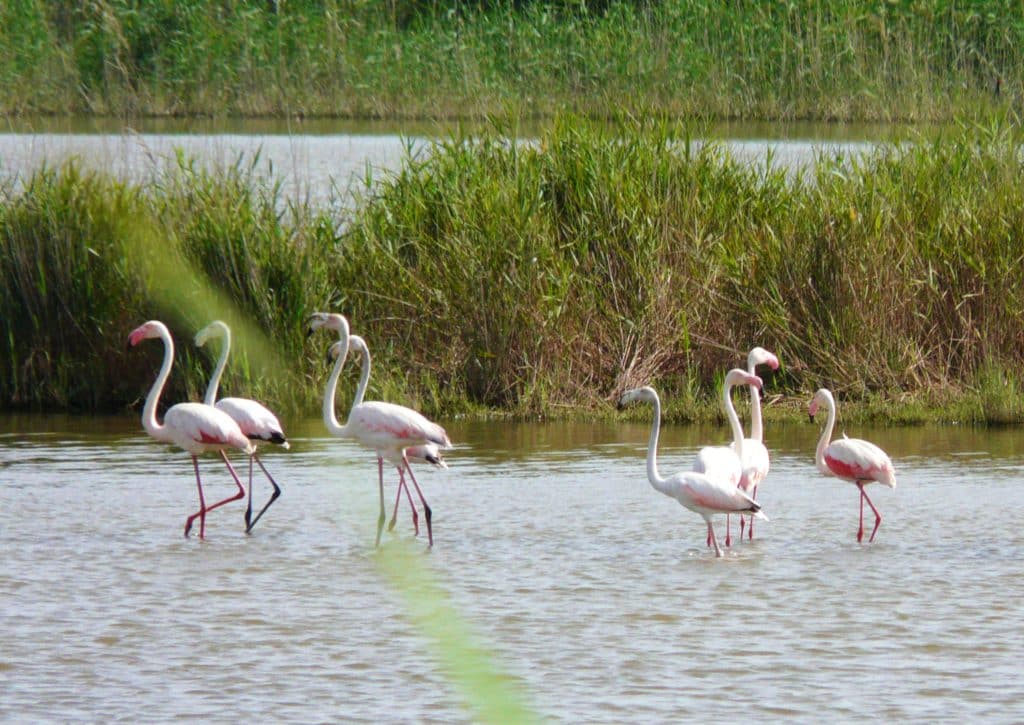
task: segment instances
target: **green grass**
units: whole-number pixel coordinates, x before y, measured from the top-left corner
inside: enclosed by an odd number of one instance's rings
[[[315,412],[326,375],[323,338],[305,339],[304,318],[317,309],[342,310],[375,353],[371,395],[412,405],[434,415],[481,414],[532,416],[611,415],[611,403],[625,388],[652,383],[667,393],[669,419],[683,421],[717,416],[716,380],[756,343],[775,351],[784,367],[768,377],[769,390],[798,402],[779,405],[769,415],[801,415],[807,393],[825,385],[840,395],[850,415],[899,420],[1019,421],[1024,305],[1024,200],[1018,126],[1007,120],[963,125],[915,143],[885,146],[866,157],[822,158],[799,176],[739,162],[718,144],[692,144],[688,129],[672,122],[630,119],[598,124],[564,114],[530,142],[516,142],[516,125],[499,121],[475,136],[456,132],[349,199],[321,206],[289,201],[255,160],[208,172],[184,158],[136,186],[72,166],[42,170],[0,196],[0,272],[8,282],[0,298],[0,399],[5,407],[116,410],[138,403],[152,378],[159,352],[124,353],[126,332],[152,316],[168,321],[179,342],[180,361],[168,399],[199,398],[212,361],[189,344],[193,333],[215,316],[231,321],[240,341],[223,390],[262,399],[278,411]]]
[[[952,2],[809,0],[788,3],[691,0],[672,2],[510,2],[293,0],[271,3],[216,3],[207,1],[108,0],[71,6],[51,0],[17,0],[0,5],[0,111],[7,113],[84,113],[120,116],[173,115],[327,116],[357,118],[481,118],[513,107],[524,115],[549,117],[566,110],[605,117],[610,109],[637,111],[652,108],[674,116],[754,119],[939,120],[983,108],[1018,105],[1024,85],[1024,6],[1007,0]]]

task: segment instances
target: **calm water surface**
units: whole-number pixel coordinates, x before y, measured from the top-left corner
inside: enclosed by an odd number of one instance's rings
[[[1024,434],[1015,429],[911,428],[849,431],[886,447],[897,465],[898,489],[870,488],[884,519],[874,545],[856,544],[858,492],[849,484],[821,478],[812,466],[815,425],[768,428],[774,466],[759,495],[772,522],[758,524],[755,541],[735,544],[720,561],[705,547],[703,520],[650,488],[644,470],[646,424],[467,424],[454,421],[446,424],[457,445],[447,471],[424,470],[418,475],[435,513],[435,548],[415,545],[415,565],[427,568],[517,687],[542,716],[554,722],[738,720],[1020,721],[1024,716],[1022,599],[1020,511],[1024,510]],[[290,424],[293,450],[264,456],[285,491],[250,537],[243,534],[243,503],[233,503],[208,515],[206,542],[181,536],[183,521],[197,503],[188,457],[147,439],[135,418],[0,417],[0,613],[0,715],[18,721],[155,721],[444,722],[473,720],[442,671],[431,641],[412,622],[373,550],[376,463],[365,451],[326,437],[317,421]],[[662,471],[684,468],[700,443],[725,441],[724,428],[668,428],[662,437]],[[204,462],[210,495],[230,493],[228,477],[212,458]],[[414,541],[407,509],[395,534],[385,535],[383,549]]]

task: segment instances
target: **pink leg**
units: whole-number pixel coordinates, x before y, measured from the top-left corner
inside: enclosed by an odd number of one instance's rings
[[[868,542],[872,542],[882,520],[882,518],[876,507],[874,506],[863,487],[861,485],[862,499],[867,501],[868,504],[871,508],[875,515],[876,519],[874,527]]]
[[[717,557],[723,557],[723,553],[717,541],[714,533],[712,524],[710,518],[706,519],[708,531],[708,537],[711,541],[714,546]]]
[[[411,509],[415,535],[418,536],[419,532],[418,521],[418,514],[410,492],[404,480],[404,474],[400,466],[398,470],[400,477],[399,485],[396,494],[396,499],[393,514],[388,526],[389,531],[393,530],[396,524],[397,514],[399,504],[402,491],[404,490],[410,505]]]
[[[863,485],[859,483],[856,484],[860,490],[860,521],[857,536],[857,540],[860,544],[862,540],[863,534],[863,519],[864,497],[865,497]]]
[[[238,476],[227,457],[224,451],[219,452],[226,465],[238,489],[235,495],[226,498],[206,508],[207,513],[230,502],[244,498],[246,494],[245,489]]]
[[[741,531],[740,540],[742,540],[744,536],[745,520],[745,516],[740,513],[740,523]],[[752,519],[751,522],[752,525]]]
[[[200,531],[199,535],[200,539],[204,539],[205,529],[205,518],[206,508],[198,466],[197,456],[193,455],[192,456],[196,478],[200,504],[200,508],[198,512],[188,517],[184,529],[184,534],[187,538],[196,516],[200,517]]]
[[[410,466],[405,458],[403,452],[403,463],[417,492],[423,506],[428,535],[428,546],[432,547],[433,540],[432,537],[432,512],[423,495]]]

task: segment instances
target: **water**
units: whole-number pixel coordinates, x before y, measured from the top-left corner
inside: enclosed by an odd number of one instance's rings
[[[413,539],[408,510],[403,507],[396,532],[384,537],[385,552],[413,541],[414,565],[426,568],[514,686],[542,716],[554,722],[746,720],[1020,721],[1024,716],[1019,668],[1024,645],[1020,624],[1024,437],[1012,429],[900,428],[849,431],[887,449],[897,465],[898,489],[868,488],[884,519],[874,544],[857,545],[857,491],[849,484],[822,478],[811,464],[818,426],[768,427],[773,466],[759,496],[772,522],[759,522],[754,542],[735,543],[722,560],[705,547],[703,520],[650,488],[644,470],[646,424],[515,424],[446,422],[456,444],[448,471],[421,470],[418,477],[435,512],[435,548]],[[5,630],[0,642],[0,710],[7,721],[276,720],[287,722],[472,722],[441,663],[436,644],[413,621],[372,547],[376,520],[376,466],[370,454],[325,436],[318,421],[287,424],[294,448],[264,456],[285,492],[249,537],[243,533],[242,501],[209,514],[206,542],[180,535],[184,519],[197,503],[188,457],[148,440],[135,418],[0,417],[0,606]],[[699,443],[725,441],[724,427],[669,428],[664,431],[660,465],[666,473],[686,466]],[[229,480],[213,458],[204,462],[210,496],[230,494]]]
[[[128,125],[113,120],[61,119],[9,121],[7,133],[0,133],[0,180],[23,180],[44,164],[56,166],[72,158],[87,168],[103,170],[127,181],[142,182],[158,177],[167,167],[175,167],[177,152],[211,169],[240,163],[253,166],[257,174],[280,182],[287,197],[322,203],[351,204],[351,190],[362,188],[366,178],[377,179],[400,168],[408,146],[420,154],[428,138],[445,134],[447,129],[436,124],[411,124],[315,122],[291,123],[285,121],[187,122],[166,119],[141,121]],[[868,151],[879,141],[908,131],[899,127],[843,126],[824,124],[731,124],[718,130],[736,156],[761,165],[767,160],[779,168],[798,169],[825,152],[850,156]]]

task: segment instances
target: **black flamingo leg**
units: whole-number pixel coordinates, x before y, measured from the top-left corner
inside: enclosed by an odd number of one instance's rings
[[[731,515],[727,513],[727,532],[725,542],[726,547],[731,547]],[[741,538],[742,540],[742,533]]]
[[[252,529],[271,505],[274,503],[281,493],[281,489],[255,453],[253,457],[272,485],[274,490],[269,500],[257,514],[251,523],[247,523],[246,533],[250,533]],[[251,482],[250,484],[250,508],[251,506]]]
[[[861,489],[863,500],[866,500],[871,509],[874,513],[876,518],[875,524],[869,539],[869,543],[873,542],[873,540],[882,520],[881,516],[877,509],[873,504],[862,486]]]
[[[251,527],[252,506],[253,488],[252,478],[253,474],[253,456],[249,456],[249,488],[246,512],[244,517],[246,528],[246,533],[248,533]]]
[[[417,482],[411,468],[408,463],[403,454],[403,463],[410,476],[410,478],[415,488],[423,506],[428,536],[428,546],[432,547],[433,542],[432,535],[432,513],[431,509],[427,503]]]
[[[380,541],[385,519],[385,510],[383,486],[383,459],[378,455],[379,483],[380,511],[379,512],[377,532],[376,536],[375,547],[379,547]]]
[[[205,517],[206,509],[203,491],[198,466],[198,461],[197,456],[193,455],[192,456],[196,478],[200,504],[200,508],[198,512],[188,517],[184,529],[184,535],[188,537],[195,518],[200,517],[200,531],[199,535],[200,539],[204,539],[205,529]]]

